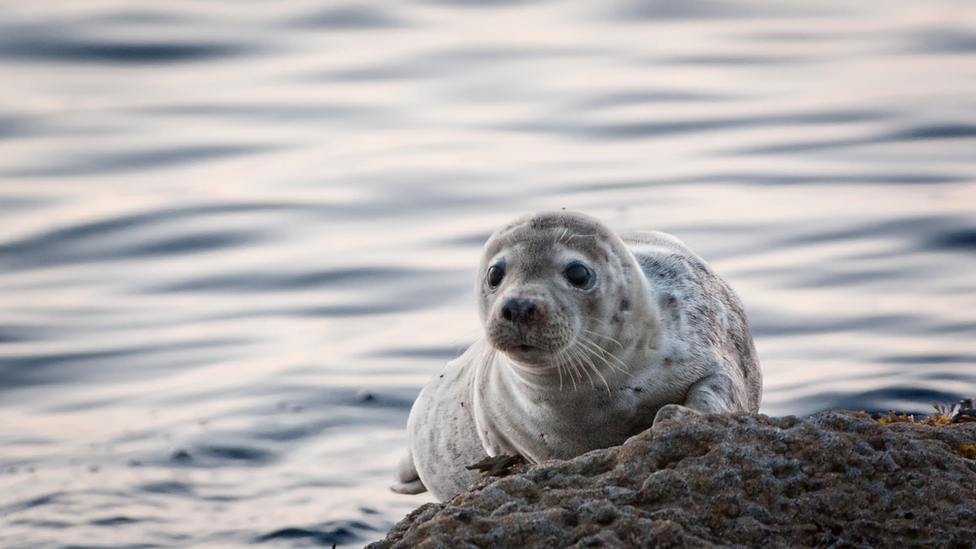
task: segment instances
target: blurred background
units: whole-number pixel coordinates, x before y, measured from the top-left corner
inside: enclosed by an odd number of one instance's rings
[[[605,1],[415,0],[397,2],[325,0],[24,0],[0,2],[0,546],[7,548],[280,547],[362,546],[427,499],[389,493],[393,469],[404,448],[408,408],[426,380],[479,336],[473,285],[482,243],[497,226],[527,211],[568,208],[595,214],[617,230],[661,229],[682,238],[732,284],[747,307],[765,373],[764,414],[797,415],[832,409],[925,411],[976,393],[976,6],[966,1],[828,1],[616,0]]]

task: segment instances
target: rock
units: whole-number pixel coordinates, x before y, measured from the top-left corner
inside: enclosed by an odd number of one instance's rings
[[[385,539],[370,545],[371,549],[462,547],[728,547],[970,547],[976,540],[976,461],[970,458],[976,439],[976,422],[937,426],[901,422],[883,424],[857,412],[825,412],[813,416],[773,418],[757,414],[708,415],[665,421],[616,447],[591,452],[572,460],[517,467],[511,476],[482,478],[470,490],[445,503],[424,505],[393,527]]]

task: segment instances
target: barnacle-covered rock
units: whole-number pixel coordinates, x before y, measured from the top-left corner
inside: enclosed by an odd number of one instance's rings
[[[972,449],[976,441],[976,422],[937,425],[898,421],[885,424],[859,412],[826,412],[811,416],[774,418],[756,414],[710,415],[663,422],[617,447],[595,451],[568,461],[516,467],[510,477],[484,477],[471,490],[445,503],[421,507],[392,529],[386,539],[369,546],[375,549],[410,547],[711,547],[715,546],[778,547],[817,546],[850,547],[970,547],[976,538],[976,463]]]

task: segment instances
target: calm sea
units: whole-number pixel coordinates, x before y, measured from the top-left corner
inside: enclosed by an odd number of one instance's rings
[[[408,408],[426,380],[479,336],[472,285],[482,243],[496,227],[525,211],[567,208],[590,212],[618,230],[660,229],[682,238],[732,284],[746,304],[765,372],[765,414],[807,414],[829,408],[920,411],[976,393],[976,6],[969,1],[815,1],[629,0],[593,1],[446,0],[386,2],[214,0],[0,1],[0,546],[8,549],[362,546],[427,499],[393,494],[386,489],[404,445]]]

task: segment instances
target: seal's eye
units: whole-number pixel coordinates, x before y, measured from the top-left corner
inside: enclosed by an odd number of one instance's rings
[[[587,288],[592,285],[594,278],[594,274],[582,262],[574,261],[567,265],[564,271],[564,275],[571,284],[579,288]]]
[[[505,274],[505,263],[498,263],[500,264],[492,265],[488,270],[487,277],[487,281],[490,287],[493,288],[497,287],[501,282]]]

